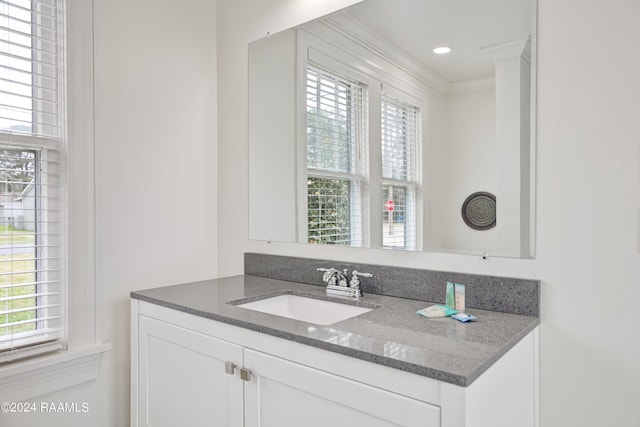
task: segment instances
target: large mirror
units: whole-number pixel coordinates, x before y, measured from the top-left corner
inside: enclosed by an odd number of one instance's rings
[[[261,240],[444,252],[524,258],[534,257],[535,61],[535,0],[366,0],[333,14],[250,43],[249,48],[249,238]]]

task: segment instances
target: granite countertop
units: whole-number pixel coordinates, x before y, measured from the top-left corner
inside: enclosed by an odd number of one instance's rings
[[[323,299],[344,301],[344,299],[326,296],[323,287],[247,275],[225,278],[132,292],[132,298],[263,333],[439,380],[462,386],[468,386],[520,340],[539,324],[539,317],[472,309],[465,311],[478,317],[476,322],[462,323],[450,318],[428,319],[417,315],[416,311],[432,304],[422,301],[367,293],[361,301],[366,304],[373,304],[379,307],[359,316],[326,326],[318,325],[237,307],[228,302],[286,291],[307,294]]]

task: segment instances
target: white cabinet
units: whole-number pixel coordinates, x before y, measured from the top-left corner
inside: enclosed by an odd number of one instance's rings
[[[245,384],[245,427],[271,427],[294,426],[316,427],[335,426],[362,426],[375,427],[396,426],[435,427],[440,426],[440,407],[319,370],[259,352],[245,349],[245,366],[255,373],[250,381]]]
[[[148,317],[140,316],[138,326],[138,416],[133,425],[154,427],[197,426],[235,426],[239,427],[243,425],[243,386],[236,376],[227,373],[227,361],[237,366],[242,366],[243,351],[242,347]]]
[[[491,427],[537,427],[537,329],[529,334],[468,387],[462,387],[264,334],[133,299],[132,309],[131,426],[242,426],[249,427],[328,426],[333,427],[350,426]],[[236,365],[232,373],[229,363]]]

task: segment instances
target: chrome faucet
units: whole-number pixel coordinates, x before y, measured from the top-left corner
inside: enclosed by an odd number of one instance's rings
[[[323,277],[323,281],[329,285],[334,286],[347,287],[347,269],[345,269],[341,272],[334,268],[317,268],[317,271],[324,271]]]
[[[323,271],[323,281],[327,284],[326,289],[326,293],[330,295],[335,295],[346,296],[358,299],[362,297],[362,291],[360,287],[360,282],[359,277],[373,277],[373,275],[369,273],[362,273],[355,270],[352,271],[352,276],[349,282],[347,283],[348,270],[344,269],[342,272],[334,268],[317,268],[318,271]]]

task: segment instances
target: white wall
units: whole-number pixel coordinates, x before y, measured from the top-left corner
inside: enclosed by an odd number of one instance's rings
[[[129,291],[208,278],[216,275],[217,194],[216,115],[216,65],[215,0],[190,0],[178,2],[167,0],[95,0],[96,199],[98,332],[101,338],[112,343],[113,349],[106,359],[102,377],[96,387],[101,388],[105,417],[92,425],[124,426],[129,424]],[[175,204],[191,206],[176,215]]]
[[[543,0],[540,6],[538,88],[538,203],[538,272],[543,281],[541,351],[543,426],[568,425],[600,426],[613,424],[632,427],[640,425],[640,408],[638,404],[638,385],[640,381],[640,340],[634,313],[640,297],[640,146],[640,81],[637,77],[640,66],[640,50],[636,47],[640,36],[640,3],[635,0],[617,0],[613,2]],[[616,311],[610,315],[595,315],[606,304]],[[578,321],[576,311],[587,315]]]
[[[477,254],[485,252],[494,253],[497,249],[497,228],[482,231],[474,230],[465,224],[461,215],[461,207],[465,199],[474,192],[483,191],[497,194],[497,174],[495,88],[482,89],[450,94],[444,98],[444,124],[445,134],[443,138],[428,141],[428,150],[427,157],[428,165],[439,164],[440,175],[432,175],[430,170],[426,171],[428,175],[429,196],[426,204],[429,211],[427,222],[428,233],[426,241],[429,250],[442,249],[457,252],[472,251]]]
[[[640,36],[640,4],[635,0],[617,0],[613,2],[569,0],[564,1],[540,0],[539,10],[537,200],[537,256],[535,260],[499,259],[484,261],[474,256],[321,247],[247,240],[247,43],[269,32],[276,32],[353,2],[347,0],[327,2],[272,0],[219,0],[218,17],[219,137],[219,205],[236,207],[219,211],[219,275],[241,274],[243,252],[250,251],[489,274],[540,278],[542,282],[541,371],[541,423],[542,427],[615,425],[633,427],[640,425],[640,409],[636,403],[640,374],[640,342],[636,325],[635,306],[640,297],[640,160],[640,80],[636,79],[640,63],[640,52],[635,45]]]

